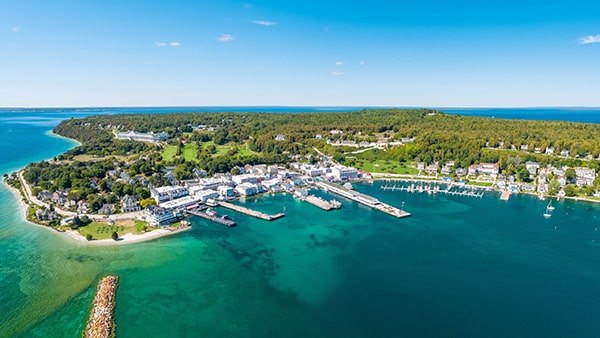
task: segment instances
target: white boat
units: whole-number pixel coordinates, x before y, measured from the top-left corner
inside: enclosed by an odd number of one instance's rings
[[[548,206],[547,207],[545,213],[542,215],[546,218],[552,217],[551,216],[551,215],[549,211]]]
[[[349,182],[345,183],[343,186],[344,188],[352,190],[353,188],[352,184]]]
[[[542,201],[546,199],[544,195],[540,193],[538,197],[541,201],[542,199]]]
[[[551,202],[550,202],[547,207],[547,210],[551,211],[555,210],[555,207],[551,205]]]

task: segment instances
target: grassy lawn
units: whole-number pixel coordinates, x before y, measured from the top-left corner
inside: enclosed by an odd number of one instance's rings
[[[468,185],[484,187],[492,187],[493,185],[493,183],[491,182],[479,182],[471,181],[466,184]]]
[[[186,143],[182,151],[183,158],[187,161],[195,161],[197,157],[196,155],[196,151],[197,147],[195,143]]]
[[[131,233],[135,234],[144,233],[144,225],[147,225],[147,223],[142,221],[136,220],[127,220],[123,221],[118,221],[113,225],[107,224],[109,223],[97,222],[95,221],[84,227],[79,228],[78,230],[81,235],[85,237],[87,234],[91,234],[94,239],[110,239],[113,232],[117,232],[121,236],[127,233]]]
[[[383,160],[378,160],[373,162],[369,161],[359,160],[356,162],[356,166],[362,170],[369,172],[381,173],[385,173],[404,174],[414,175],[418,174],[418,169],[407,166],[405,163]]]
[[[79,161],[83,162],[92,161],[101,161],[113,158],[117,160],[118,161],[127,161],[129,157],[125,156],[113,155],[104,157],[100,157],[91,155],[78,155],[73,157],[73,161]]]
[[[175,158],[177,151],[177,146],[167,145],[166,145],[162,153],[162,157],[164,161],[169,161]]]

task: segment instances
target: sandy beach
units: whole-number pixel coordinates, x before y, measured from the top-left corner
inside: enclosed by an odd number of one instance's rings
[[[122,245],[143,242],[170,235],[185,231],[191,229],[191,225],[177,230],[172,231],[165,229],[159,229],[148,232],[141,234],[137,234],[127,233],[119,237],[116,241],[111,239],[97,240],[93,240],[89,241],[81,235],[76,231],[72,230],[68,230],[64,233],[70,238],[76,241],[81,243],[85,243],[91,245]]]

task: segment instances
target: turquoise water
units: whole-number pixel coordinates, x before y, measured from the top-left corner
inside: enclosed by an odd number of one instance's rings
[[[512,196],[510,201],[500,201],[497,194],[489,193],[482,198],[414,194],[379,190],[378,182],[355,187],[399,207],[403,203],[414,216],[399,220],[341,198],[343,209],[326,212],[282,194],[243,201],[246,206],[274,214],[285,209],[286,217],[270,223],[227,210],[220,210],[235,219],[239,226],[229,228],[194,217],[192,230],[165,238],[129,246],[95,247],[73,242],[52,231],[22,222],[16,199],[3,185],[0,189],[0,336],[35,337],[79,337],[87,318],[97,279],[109,273],[121,276],[116,312],[118,337],[266,337],[381,337],[400,336],[451,337],[564,336],[595,337],[600,330],[600,218],[600,205],[566,201],[552,202],[556,208],[551,219],[542,218],[546,203],[529,196]],[[29,115],[0,115],[1,172],[10,172],[33,160],[47,159],[73,146],[71,142],[50,136],[47,131],[65,115],[34,112]]]

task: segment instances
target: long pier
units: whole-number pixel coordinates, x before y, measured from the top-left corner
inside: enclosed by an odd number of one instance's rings
[[[323,181],[319,181],[315,183],[319,187],[325,190],[330,191],[336,194],[349,199],[398,218],[409,217],[411,214],[405,211],[392,206],[385,203],[381,202],[375,198],[358,192],[357,191],[348,189],[338,184]]]
[[[442,194],[464,196],[477,197],[482,198],[484,193],[479,193],[472,190],[470,191],[455,191],[451,190],[452,185],[445,189],[435,186],[419,185],[417,186],[413,185],[406,187],[402,187],[385,185],[379,188],[383,190],[396,191],[403,191],[412,193],[415,192],[422,193],[435,194],[439,193]]]
[[[94,302],[90,317],[85,333],[85,338],[108,338],[113,334],[114,326],[114,318],[115,296],[118,279],[116,276],[107,276],[100,280]]]
[[[272,221],[279,218],[286,216],[284,213],[279,213],[271,215],[254,210],[241,206],[226,202],[222,201],[219,201],[218,204],[223,207],[251,216],[268,221]]]

